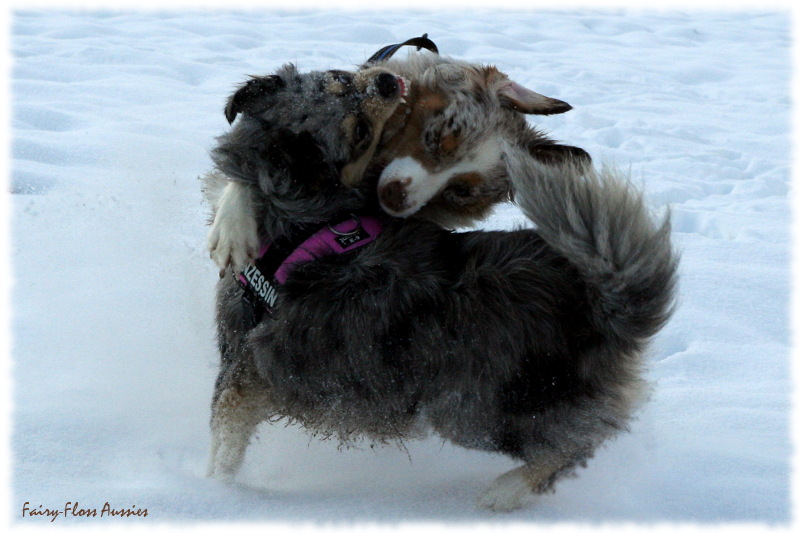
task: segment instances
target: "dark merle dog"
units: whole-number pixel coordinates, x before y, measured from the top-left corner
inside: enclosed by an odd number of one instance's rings
[[[485,507],[502,511],[520,507],[530,495],[551,489],[555,481],[584,463],[601,443],[625,428],[642,393],[641,362],[648,340],[661,328],[671,313],[677,260],[671,249],[668,222],[655,223],[648,214],[641,195],[613,171],[598,173],[584,162],[548,164],[526,143],[494,142],[503,171],[491,175],[511,181],[517,203],[538,228],[534,230],[454,233],[421,218],[391,219],[381,215],[374,181],[351,179],[375,146],[376,138],[401,100],[406,82],[378,68],[351,74],[336,72],[299,73],[283,68],[270,81],[254,82],[250,97],[230,100],[229,113],[242,115],[212,153],[218,171],[208,175],[209,185],[230,178],[257,183],[259,231],[270,239],[309,232],[308,225],[324,226],[356,216],[377,220],[382,229],[370,243],[348,253],[319,254],[295,264],[280,284],[271,287],[277,303],[254,324],[243,299],[247,290],[231,275],[220,280],[217,296],[217,319],[222,362],[213,400],[210,475],[232,480],[241,464],[247,444],[259,422],[288,416],[313,432],[350,442],[362,437],[383,442],[420,436],[430,430],[460,446],[505,454],[524,463],[498,478],[479,501]],[[301,128],[292,109],[324,109],[325,121]],[[480,98],[497,102],[498,92]],[[472,90],[495,91],[491,86]]]

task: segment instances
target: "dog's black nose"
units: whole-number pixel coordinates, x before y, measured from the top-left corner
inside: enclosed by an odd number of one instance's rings
[[[399,89],[399,86],[397,81],[397,77],[389,73],[380,73],[375,80],[375,85],[381,97],[388,98],[395,95]]]
[[[401,181],[397,180],[383,185],[378,192],[379,197],[381,202],[385,208],[395,212],[403,211],[406,207],[406,200],[407,196],[404,185]]]

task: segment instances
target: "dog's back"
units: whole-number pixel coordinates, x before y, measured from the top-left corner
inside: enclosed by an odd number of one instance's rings
[[[605,187],[577,172],[551,188],[579,198],[532,212],[546,224],[572,216],[583,223],[588,209],[611,199],[611,211],[597,218],[598,226],[566,232],[564,238],[534,231],[452,233],[424,220],[394,221],[371,247],[353,257],[329,256],[297,268],[287,286],[279,323],[256,329],[250,339],[259,373],[270,383],[274,413],[297,420],[312,431],[347,441],[365,437],[377,441],[414,437],[422,419],[440,436],[465,447],[506,454],[527,463],[496,483],[483,500],[484,506],[500,509],[516,508],[532,492],[548,491],[558,479],[586,462],[602,442],[625,428],[645,389],[641,378],[642,350],[669,314],[676,266],[667,239],[668,229],[651,224],[640,198],[617,181]],[[633,228],[612,236],[607,231],[629,222]],[[591,241],[597,235],[607,236],[593,252]],[[631,327],[627,312],[637,314],[638,327]],[[533,186],[517,191],[521,195],[536,194]],[[607,253],[621,264],[607,263]]]

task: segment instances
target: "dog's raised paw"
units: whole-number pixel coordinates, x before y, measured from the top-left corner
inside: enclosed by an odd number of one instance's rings
[[[208,246],[211,258],[218,266],[222,274],[230,265],[238,274],[246,265],[257,257],[260,243],[256,221],[254,217],[232,209],[220,209],[217,214],[208,237]]]

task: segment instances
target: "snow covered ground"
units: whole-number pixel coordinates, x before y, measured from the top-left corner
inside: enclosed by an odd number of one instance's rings
[[[563,11],[230,11],[214,10],[134,11],[16,10],[11,18],[12,98],[11,220],[13,401],[10,518],[18,524],[48,524],[49,518],[22,516],[22,507],[59,509],[76,500],[81,508],[146,508],[149,516],[100,522],[146,525],[228,521],[317,524],[433,522],[451,524],[751,523],[784,525],[790,522],[790,146],[791,18],[788,12],[567,10]],[[354,67],[379,47],[427,32],[446,55],[496,64],[516,81],[575,106],[569,114],[535,119],[557,139],[586,148],[595,158],[629,169],[655,208],[672,206],[676,245],[682,250],[680,309],[653,345],[649,375],[657,388],[633,429],[601,450],[589,466],[529,509],[500,517],[474,508],[476,495],[512,463],[504,458],[459,449],[435,439],[409,444],[407,451],[393,448],[338,451],[335,443],[312,440],[297,427],[262,427],[236,486],[224,486],[204,478],[210,397],[216,364],[211,303],[216,271],[205,253],[205,217],[197,177],[210,166],[206,151],[227,127],[221,108],[232,87],[248,74],[267,73],[289,60],[306,69]],[[509,228],[523,221],[517,208],[503,205],[484,227]],[[60,516],[55,523],[75,524],[80,518]]]

